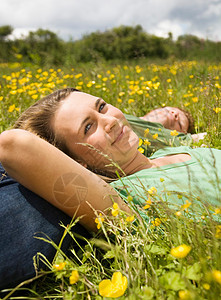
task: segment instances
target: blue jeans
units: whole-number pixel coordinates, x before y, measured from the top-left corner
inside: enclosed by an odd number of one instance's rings
[[[35,276],[35,270],[33,264],[33,257],[39,252],[45,255],[49,261],[52,261],[56,251],[53,246],[46,242],[35,238],[35,236],[40,237],[45,237],[44,233],[57,244],[58,244],[63,234],[64,230],[59,224],[61,222],[66,225],[70,223],[71,218],[43,199],[21,185],[6,174],[0,163],[0,289],[8,287],[13,287],[17,284],[25,280]],[[73,227],[73,231],[83,236],[88,236],[87,231],[78,224]],[[62,250],[67,253],[71,242],[71,238],[68,234],[63,241]]]

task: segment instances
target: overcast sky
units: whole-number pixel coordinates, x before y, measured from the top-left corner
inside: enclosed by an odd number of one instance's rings
[[[0,26],[5,25],[10,25],[15,29],[13,33],[17,36],[21,33],[37,30],[39,28],[48,29],[54,32],[60,37],[66,40],[72,38],[75,40],[80,38],[84,35],[98,30],[102,31],[123,25],[134,26],[140,24],[146,32],[160,36],[167,37],[169,32],[172,32],[174,39],[183,34],[192,34],[201,38],[221,41],[221,0],[58,0],[0,0]]]

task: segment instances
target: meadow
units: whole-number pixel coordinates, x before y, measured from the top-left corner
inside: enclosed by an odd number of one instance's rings
[[[97,216],[96,222],[100,231],[89,240],[84,240],[84,246],[80,245],[78,250],[72,250],[72,258],[67,257],[56,244],[57,254],[53,263],[48,262],[40,253],[38,258],[44,261],[48,270],[39,274],[39,278],[20,286],[20,292],[16,297],[15,290],[7,292],[3,299],[102,299],[116,298],[132,300],[137,299],[218,299],[221,294],[221,226],[213,220],[213,215],[221,214],[221,208],[211,208],[211,211],[205,210],[199,218],[193,217],[191,203],[182,204],[176,211],[166,210],[150,201],[142,210],[154,220],[147,226],[141,221],[127,217],[114,206],[112,217]],[[140,116],[154,108],[168,106],[176,106],[189,110],[195,119],[195,133],[207,132],[205,139],[192,145],[195,146],[221,148],[221,64],[214,64],[196,61],[157,61],[141,60],[136,62],[120,63],[89,63],[57,68],[43,68],[33,65],[23,65],[19,63],[5,63],[0,65],[0,132],[12,127],[14,122],[23,111],[37,100],[57,89],[67,87],[73,87],[100,97],[119,108],[125,113]],[[71,234],[74,242],[78,243],[70,230],[75,221],[66,228],[64,225],[64,235]],[[136,216],[137,211],[130,198],[127,198]]]

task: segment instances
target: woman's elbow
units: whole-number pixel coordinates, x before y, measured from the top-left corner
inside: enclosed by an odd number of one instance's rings
[[[1,133],[0,136],[0,161],[4,164],[11,160],[17,151],[19,151],[19,144],[23,143],[25,139],[23,138],[27,135],[26,134],[24,130],[17,129],[13,129],[11,130],[7,130]]]

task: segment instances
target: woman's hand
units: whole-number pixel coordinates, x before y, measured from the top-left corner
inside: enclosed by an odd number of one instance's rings
[[[33,134],[24,130],[18,129],[14,129],[3,132],[0,136],[0,160],[10,176],[14,178],[20,183],[69,215],[78,217],[81,216],[80,223],[89,230],[96,230],[96,225],[94,221],[96,217],[94,210],[108,213],[108,209],[112,206],[113,202],[117,202],[121,209],[130,212],[129,208],[123,201],[112,187],[96,175],[88,170],[56,148],[47,142]]]

